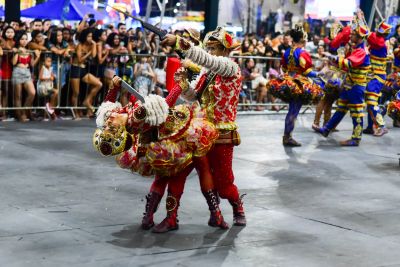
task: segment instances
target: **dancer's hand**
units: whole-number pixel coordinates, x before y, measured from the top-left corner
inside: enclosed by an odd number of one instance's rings
[[[336,62],[338,60],[338,56],[337,55],[333,55],[328,52],[324,52],[324,55],[330,59],[328,60],[334,61],[332,62]]]
[[[177,38],[175,35],[171,34],[167,34],[164,38],[161,43],[162,46],[175,46]]]

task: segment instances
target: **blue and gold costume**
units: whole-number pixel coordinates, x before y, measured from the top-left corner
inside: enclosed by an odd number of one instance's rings
[[[317,73],[312,70],[312,62],[310,54],[302,48],[298,47],[296,48],[290,48],[286,50],[282,58],[282,70],[288,74],[292,77],[300,80],[304,79],[304,82],[310,82],[306,77],[317,77]],[[289,103],[289,108],[288,113],[285,120],[285,124],[284,137],[290,137],[295,125],[295,121],[299,113],[303,103],[300,99],[292,99]]]
[[[272,95],[281,99],[285,102],[289,103],[289,109],[285,119],[285,127],[283,139],[283,145],[293,147],[302,145],[291,137],[297,117],[303,104],[307,104],[323,96],[323,92],[318,83],[314,82],[311,78],[317,78],[317,73],[312,70],[312,62],[310,54],[303,49],[304,44],[307,39],[307,35],[304,31],[302,24],[297,24],[290,32],[293,42],[293,47],[287,49],[282,56],[281,62],[282,70],[286,73],[283,76],[269,81],[269,90]]]
[[[373,126],[375,125],[376,128],[384,128],[384,122],[378,105],[378,101],[381,95],[381,92],[385,84],[386,76],[387,54],[387,48],[385,42],[385,37],[390,31],[391,27],[383,22],[378,26],[377,32],[370,33],[367,38],[370,54],[371,65],[373,77],[367,84],[365,96],[366,100],[368,115],[368,124],[367,128],[363,133],[373,133]]]
[[[325,136],[340,123],[349,110],[352,118],[353,124],[353,132],[350,140],[343,142],[342,145],[351,146],[356,146],[358,145],[362,135],[363,125],[364,94],[367,83],[367,75],[371,68],[370,57],[365,50],[364,43],[360,43],[352,48],[352,52],[345,57],[337,57],[336,62],[339,68],[346,71],[347,75],[344,84],[344,88],[339,97],[337,110],[333,116],[323,128],[315,128],[313,129]],[[365,37],[368,32],[366,28],[359,27],[354,31],[361,37]]]
[[[323,77],[325,82],[324,89],[325,95],[318,104],[316,108],[315,116],[313,126],[315,127],[319,127],[321,116],[323,112],[324,114],[323,126],[327,123],[331,117],[332,106],[337,100],[339,98],[340,92],[342,89],[345,73],[339,69],[336,65],[331,64],[328,70],[323,71]],[[350,26],[343,27],[341,23],[334,23],[331,28],[329,38],[331,41],[329,47],[330,52],[336,55],[339,54],[345,54],[346,49],[346,45],[350,39],[351,30]]]

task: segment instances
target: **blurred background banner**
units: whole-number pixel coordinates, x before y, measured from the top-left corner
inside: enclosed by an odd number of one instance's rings
[[[94,14],[96,19],[100,20],[104,19],[106,15],[95,10],[89,6],[83,4],[78,0],[50,0],[50,1],[40,4],[28,9],[22,10],[21,15],[22,17],[31,18],[47,19],[64,20],[81,20],[87,13]],[[47,11],[51,10],[51,12]]]
[[[107,5],[122,11],[126,12],[135,16],[139,16],[140,10],[139,0],[107,0]],[[113,9],[109,7],[106,7],[107,14],[111,17],[109,18],[115,19],[126,20],[125,16],[122,14],[117,12]]]
[[[334,14],[335,18],[341,20],[347,20],[347,21],[351,20],[355,11],[360,5],[360,0],[337,0],[333,1],[315,0],[305,0],[305,19],[309,14],[312,19],[325,19],[329,13]]]

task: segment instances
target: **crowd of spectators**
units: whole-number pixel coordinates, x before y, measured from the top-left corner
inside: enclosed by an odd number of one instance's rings
[[[87,15],[75,28],[53,25],[51,20],[34,20],[29,23],[14,21],[9,24],[0,21],[0,34],[1,38],[0,51],[1,60],[0,77],[1,81],[0,98],[0,120],[12,117],[20,121],[35,120],[44,115],[56,120],[60,115],[73,115],[75,119],[94,116],[94,107],[100,103],[113,76],[119,75],[143,94],[156,93],[164,96],[167,92],[165,88],[166,80],[165,67],[166,57],[174,54],[172,47],[159,47],[157,36],[140,28],[127,28],[125,24],[99,26],[91,16]],[[274,98],[268,94],[268,80],[281,74],[280,59],[285,50],[291,46],[290,34],[270,31],[261,36],[254,33],[243,35],[241,49],[233,52],[232,57],[242,66],[243,82],[243,89],[241,93],[241,109],[264,110],[267,105],[269,109],[276,110],[281,109]],[[326,27],[310,26],[309,21],[305,19],[305,27],[309,35],[309,40],[304,47],[313,55],[315,69],[320,70],[328,64],[324,57],[324,53],[328,48],[329,40],[325,35]],[[400,28],[396,27],[396,35],[387,41],[390,56],[397,45],[400,34]],[[127,92],[122,92],[120,101],[124,104],[128,102]],[[30,107],[41,107],[45,112],[31,112]],[[17,110],[6,110],[7,107],[22,108]],[[63,110],[54,107],[69,107]],[[178,30],[175,34],[182,34]]]
[[[1,82],[0,93],[0,121],[12,116],[19,121],[36,120],[44,115],[52,119],[56,119],[69,110],[75,119],[83,117],[94,117],[94,107],[100,103],[109,84],[114,75],[118,75],[128,82],[134,85],[143,94],[155,93],[164,95],[165,87],[165,59],[173,50],[169,47],[160,47],[154,34],[149,32],[145,33],[141,28],[128,29],[124,23],[119,23],[116,27],[112,25],[100,26],[88,14],[75,28],[53,25],[51,20],[42,20],[36,19],[29,23],[14,21],[9,24],[0,22],[0,34],[1,38],[0,49],[1,62],[0,75]],[[127,92],[123,92],[121,98],[124,105],[128,102]],[[30,107],[40,107],[46,112],[32,112]],[[55,107],[69,107],[64,110],[55,109]],[[10,107],[19,109],[6,110]]]

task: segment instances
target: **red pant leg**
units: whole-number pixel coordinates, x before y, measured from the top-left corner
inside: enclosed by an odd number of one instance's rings
[[[183,170],[175,175],[170,177],[168,184],[168,192],[175,196],[175,197],[180,198],[183,193],[186,180],[187,176],[190,174],[194,167],[194,166],[192,163]]]
[[[234,176],[232,168],[233,152],[233,145],[229,144],[216,144],[208,154],[210,164],[214,181],[214,185],[218,192],[220,197],[234,202],[238,201],[239,197],[238,189],[234,183]]]
[[[214,183],[212,175],[208,157],[206,156],[202,156],[204,157],[195,157],[193,158],[193,162],[199,177],[200,183],[201,188],[202,192],[206,192],[210,190],[214,190]]]
[[[156,175],[154,180],[151,186],[150,191],[151,192],[155,192],[161,195],[162,198],[168,183],[170,179],[170,177],[164,176]]]

